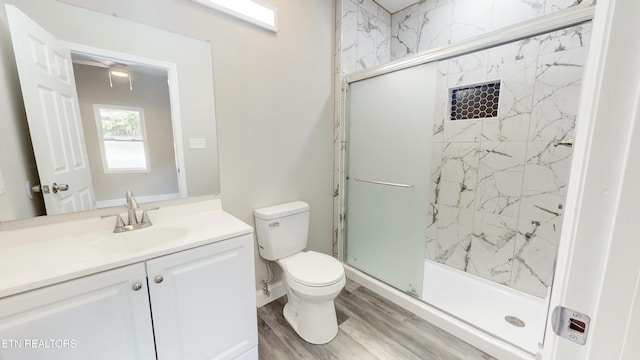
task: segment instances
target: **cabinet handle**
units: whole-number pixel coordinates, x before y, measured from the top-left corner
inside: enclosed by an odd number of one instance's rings
[[[154,278],[154,282],[160,284],[158,283],[162,283],[164,279],[162,275],[158,275]]]
[[[135,291],[139,291],[142,287],[142,283],[141,282],[137,282],[132,285],[132,289]]]

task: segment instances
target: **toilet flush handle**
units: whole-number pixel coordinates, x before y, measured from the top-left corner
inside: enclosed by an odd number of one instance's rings
[[[269,226],[270,227],[277,227],[281,224],[278,222],[272,222],[274,223],[270,223]]]

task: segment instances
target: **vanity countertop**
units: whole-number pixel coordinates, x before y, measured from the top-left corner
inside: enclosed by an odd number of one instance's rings
[[[243,235],[252,233],[252,228],[223,210],[219,198],[199,202],[162,207],[158,210],[150,212],[149,216],[154,225],[147,228],[116,234],[113,231],[115,221],[113,217],[103,219],[98,216],[82,219],[4,231],[0,230],[0,298],[111,269],[145,261],[153,258]],[[153,238],[158,239],[165,238],[160,242],[154,242]],[[130,241],[141,241],[137,246]]]

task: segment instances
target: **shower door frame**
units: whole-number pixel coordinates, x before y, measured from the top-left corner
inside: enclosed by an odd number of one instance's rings
[[[570,8],[475,37],[459,43],[430,50],[415,56],[346,75],[340,86],[339,117],[336,121],[338,125],[335,146],[335,155],[337,167],[334,171],[335,175],[334,212],[334,226],[333,253],[340,261],[345,262],[345,231],[346,195],[344,191],[347,183],[346,174],[347,165],[346,146],[348,137],[347,130],[347,103],[349,84],[353,82],[428,63],[447,59],[479,51],[588,22],[594,19],[596,5],[592,5]],[[395,294],[390,286],[374,279],[365,279],[368,283],[384,296],[408,309],[452,334],[489,353],[500,358],[528,359],[530,355],[522,350],[490,335],[425,303],[404,294]],[[348,275],[363,280],[368,276],[345,264]],[[544,335],[549,338],[549,330]]]

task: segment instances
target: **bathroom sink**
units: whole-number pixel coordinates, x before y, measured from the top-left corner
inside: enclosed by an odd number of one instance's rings
[[[119,233],[108,236],[92,242],[87,247],[92,251],[99,251],[115,253],[130,253],[143,251],[147,249],[154,248],[181,238],[185,236],[188,232],[187,228],[171,227],[149,227],[147,228]]]

